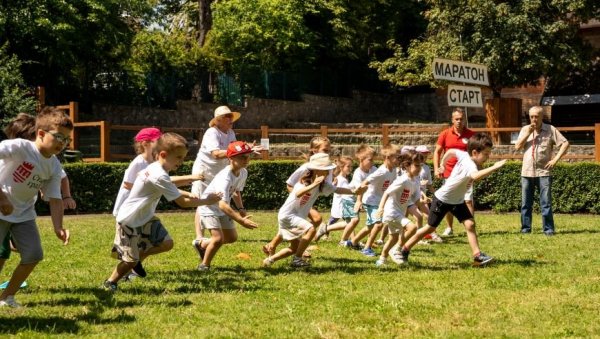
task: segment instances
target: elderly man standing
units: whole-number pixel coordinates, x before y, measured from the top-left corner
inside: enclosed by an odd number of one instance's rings
[[[463,151],[467,151],[468,139],[476,133],[465,126],[466,123],[464,110],[461,108],[455,108],[451,117],[452,126],[441,132],[438,138],[433,156],[434,172],[437,178],[448,178],[457,161],[457,158],[452,158],[447,161],[445,168],[439,168],[440,161],[444,153],[450,149],[457,149]],[[472,215],[474,215],[473,192],[472,186],[467,192],[465,196],[465,201]],[[446,220],[448,224],[448,228],[444,231],[443,235],[448,236],[453,234],[452,225],[453,227],[453,217],[449,212],[446,216]]]
[[[540,204],[544,234],[550,236],[554,235],[555,231],[552,209],[551,188],[551,170],[566,152],[570,144],[559,131],[553,126],[542,122],[543,107],[534,106],[529,109],[530,125],[524,126],[521,130],[515,146],[516,150],[524,149],[523,161],[521,175],[522,196],[521,219],[521,233],[531,233],[532,227],[532,211],[535,186],[539,186]],[[561,146],[556,155],[552,157],[554,146]]]

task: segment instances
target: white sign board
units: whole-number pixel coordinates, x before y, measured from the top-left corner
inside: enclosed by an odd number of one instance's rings
[[[487,66],[483,65],[458,61],[438,58],[434,58],[432,65],[432,71],[435,80],[446,80],[450,81],[489,86],[489,82]]]
[[[481,89],[480,87],[467,86],[449,85],[447,92],[448,106],[473,107],[483,107],[483,99]]]

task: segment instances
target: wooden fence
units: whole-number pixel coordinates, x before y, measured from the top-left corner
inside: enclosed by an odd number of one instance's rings
[[[382,124],[380,128],[333,128],[323,125],[319,128],[307,129],[289,129],[271,128],[262,125],[260,129],[235,129],[236,134],[260,135],[260,138],[268,138],[273,134],[309,134],[327,136],[334,134],[345,134],[354,135],[358,133],[380,135],[382,146],[390,143],[390,137],[396,134],[420,132],[437,134],[442,130],[438,127],[422,127],[414,128],[398,127],[388,124]],[[87,162],[103,162],[115,160],[131,159],[135,156],[128,154],[111,154],[110,145],[111,131],[120,130],[137,131],[146,126],[118,125],[111,125],[108,121],[85,122],[78,122],[78,105],[76,101],[69,104],[57,107],[68,111],[74,125],[71,136],[72,140],[70,145],[71,149],[79,149],[78,139],[79,135],[78,128],[91,127],[96,127],[100,129],[100,138],[99,157],[92,158],[83,156],[83,160]],[[562,132],[594,132],[594,155],[586,155],[566,154],[563,159],[579,159],[600,161],[600,122],[592,126],[564,127],[557,128]],[[497,127],[495,128],[470,128],[477,132],[497,133],[502,132],[519,132],[522,127]],[[189,128],[161,127],[164,132],[190,133],[203,133],[205,129],[199,128]],[[521,154],[493,154],[491,159],[523,159]],[[262,160],[275,159],[270,157],[268,151],[262,151]],[[281,159],[286,157],[275,157]]]

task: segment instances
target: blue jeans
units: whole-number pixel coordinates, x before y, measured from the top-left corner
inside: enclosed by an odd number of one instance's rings
[[[551,185],[552,181],[551,176],[545,176],[541,177],[521,177],[522,195],[521,218],[521,232],[530,232],[532,227],[532,216],[533,202],[535,186],[538,186],[540,191],[540,204],[542,219],[543,232],[548,233],[554,233],[554,223],[552,210]]]

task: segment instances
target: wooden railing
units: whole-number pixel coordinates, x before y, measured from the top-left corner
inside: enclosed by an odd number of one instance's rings
[[[262,125],[259,129],[235,129],[236,134],[243,135],[256,135],[266,139],[273,134],[307,134],[327,136],[334,134],[355,134],[359,133],[381,135],[381,144],[386,146],[390,141],[390,136],[397,134],[419,132],[437,134],[444,128],[437,127],[418,127],[414,128],[400,127],[394,127],[389,124],[382,124],[380,128],[333,128],[323,125],[319,128],[305,129],[291,129],[271,128]],[[71,118],[74,123],[74,128],[71,135],[72,141],[69,148],[79,149],[77,128],[88,127],[98,127],[100,131],[100,156],[96,158],[88,158],[84,156],[83,160],[87,162],[102,162],[114,160],[132,159],[134,155],[126,154],[110,154],[110,143],[111,131],[119,130],[137,131],[146,126],[120,125],[111,125],[108,121],[86,122],[78,122],[78,106],[76,102],[69,103],[71,104],[57,107],[68,111]],[[564,127],[557,128],[562,132],[594,132],[594,155],[579,155],[566,153],[564,159],[580,159],[600,161],[600,122],[592,126]],[[499,133],[504,132],[519,132],[522,127],[499,127],[497,128],[470,128],[477,132]],[[199,134],[204,132],[204,128],[189,128],[163,127],[162,131],[179,133],[190,132]],[[522,154],[498,154],[490,156],[494,159],[522,159]],[[272,159],[267,151],[262,151],[262,160]],[[286,157],[275,157],[279,159]]]

